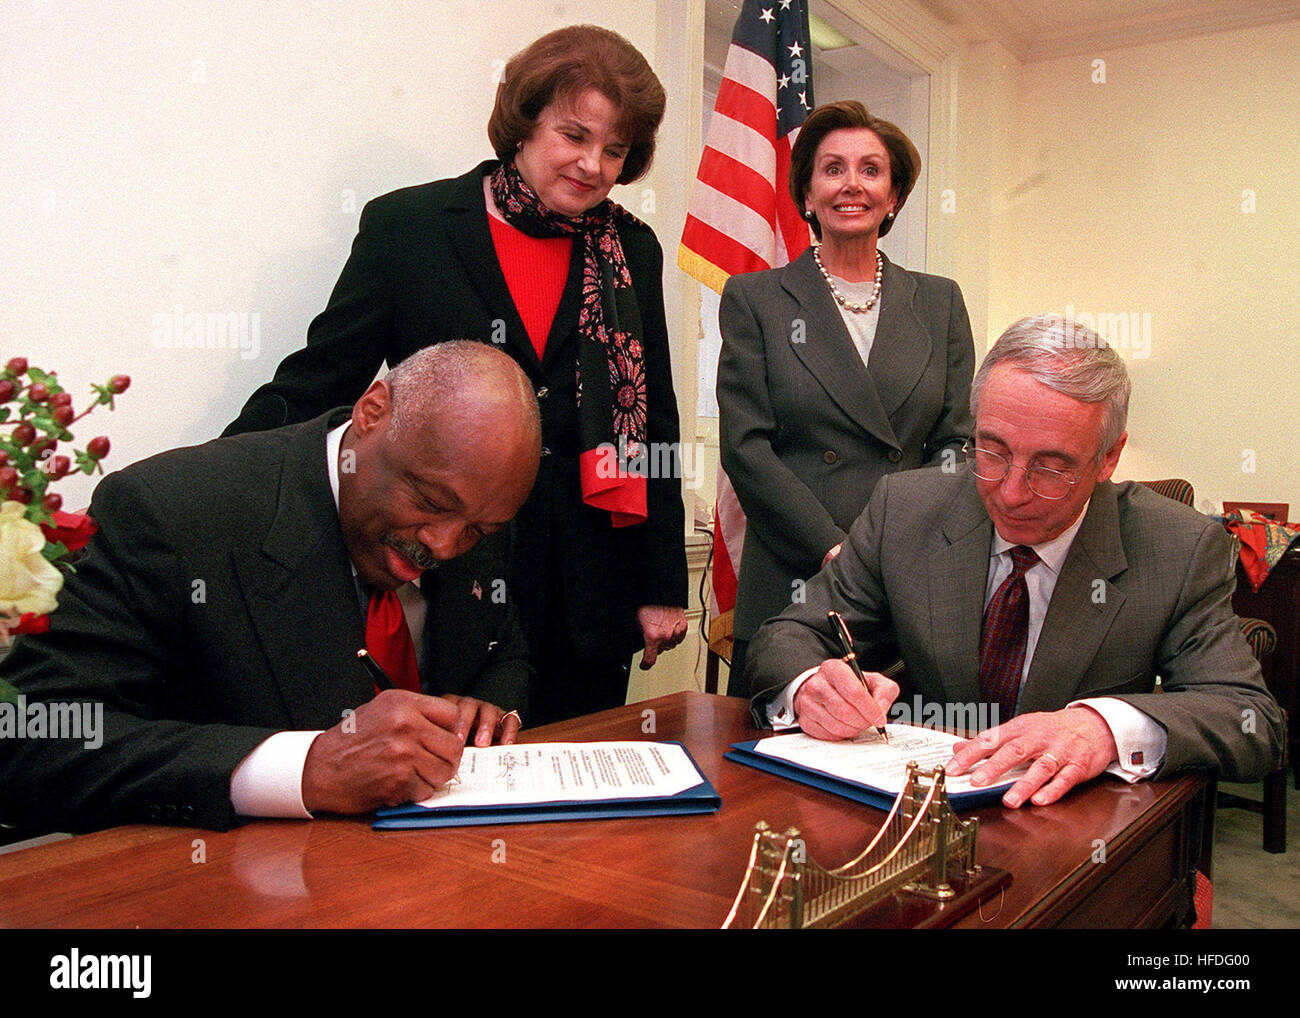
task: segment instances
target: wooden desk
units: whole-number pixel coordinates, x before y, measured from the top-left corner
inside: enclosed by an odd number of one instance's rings
[[[685,743],[724,800],[720,813],[708,816],[549,823],[406,832],[373,832],[366,820],[256,821],[229,833],[156,826],[124,827],[0,856],[0,927],[719,927],[727,914],[743,871],[756,821],[802,830],[810,855],[824,865],[841,863],[857,852],[884,819],[881,812],[721,759],[730,743],[755,736],[742,701],[698,693],[680,693],[527,733],[530,740],[675,739]],[[1051,807],[1014,811],[992,808],[980,811],[980,858],[1013,874],[1012,886],[959,923],[966,927],[1159,925],[1184,920],[1190,907],[1189,868],[1201,848],[1199,820],[1207,792],[1205,779],[1188,777],[1177,781],[1129,786],[1104,778]]]

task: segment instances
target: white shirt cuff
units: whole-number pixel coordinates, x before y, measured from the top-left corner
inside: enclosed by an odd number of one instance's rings
[[[251,817],[312,819],[302,800],[302,780],[306,757],[315,738],[322,733],[318,731],[283,731],[271,736],[255,748],[238,766],[232,774],[230,790],[231,801],[236,813]]]
[[[1074,701],[1067,706],[1081,705],[1093,709],[1106,722],[1116,743],[1118,759],[1107,767],[1106,772],[1131,783],[1150,777],[1161,767],[1167,746],[1167,734],[1163,727],[1146,714],[1125,701],[1106,697]]]
[[[802,684],[817,671],[818,666],[806,670],[785,686],[782,690],[768,705],[766,709],[768,720],[774,730],[779,731],[797,727],[798,723],[794,707],[794,698]]]

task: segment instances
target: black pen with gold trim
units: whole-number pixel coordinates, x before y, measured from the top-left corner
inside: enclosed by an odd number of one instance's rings
[[[865,689],[870,690],[868,683],[857,659],[848,627],[842,616],[836,610],[828,610],[827,617],[831,622],[844,653],[842,660],[848,664]],[[885,726],[876,726],[876,731],[888,745],[889,741]]]

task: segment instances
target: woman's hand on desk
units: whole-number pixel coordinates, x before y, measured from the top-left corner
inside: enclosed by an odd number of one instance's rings
[[[674,606],[643,606],[637,609],[637,619],[643,635],[644,649],[640,669],[647,670],[653,666],[659,653],[671,649],[681,643],[688,631],[684,608]]]

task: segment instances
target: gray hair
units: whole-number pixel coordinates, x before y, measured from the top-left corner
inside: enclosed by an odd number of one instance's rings
[[[1104,413],[1099,460],[1125,432],[1131,384],[1121,355],[1087,326],[1060,315],[1045,314],[1023,318],[1012,325],[1003,333],[986,355],[972,383],[970,403],[972,414],[977,416],[982,390],[993,368],[1002,362],[1023,371],[1048,388],[1084,403],[1104,403]]]
[[[435,344],[417,351],[394,367],[384,376],[391,393],[391,419],[387,434],[394,441],[408,433],[409,429],[436,419],[445,408],[485,394],[495,387],[498,391],[497,403],[508,407],[515,403],[521,416],[540,441],[540,414],[532,387],[523,371],[509,355],[491,345],[471,340],[454,340]]]

